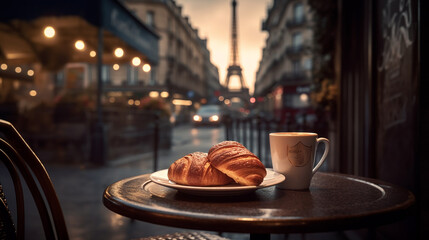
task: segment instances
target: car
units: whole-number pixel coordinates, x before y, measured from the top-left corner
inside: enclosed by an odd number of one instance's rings
[[[204,105],[199,108],[194,116],[193,115],[192,121],[195,127],[196,126],[203,125],[207,125],[220,126],[222,119],[222,110],[220,106],[218,105]]]

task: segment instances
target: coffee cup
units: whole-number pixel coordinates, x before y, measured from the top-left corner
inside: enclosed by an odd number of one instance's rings
[[[277,132],[269,134],[272,163],[274,171],[285,175],[286,179],[285,181],[275,186],[280,189],[303,190],[308,189],[310,185],[312,177],[318,170],[325,160],[328,154],[330,144],[328,138],[318,138],[317,133],[303,132]],[[325,148],[322,156],[314,168],[316,160],[316,151],[320,143],[324,143]]]

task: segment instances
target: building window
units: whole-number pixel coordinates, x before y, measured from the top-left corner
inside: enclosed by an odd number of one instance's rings
[[[302,35],[299,31],[298,33],[293,34],[292,39],[292,46],[295,48],[297,48],[301,46],[302,44]]]
[[[304,13],[303,4],[301,3],[296,3],[294,6],[293,13],[294,21],[297,22],[302,22],[304,17]]]
[[[152,11],[147,11],[146,16],[146,24],[149,26],[154,27],[154,17],[155,13]]]
[[[305,60],[304,64],[304,68],[307,70],[311,70],[313,65],[313,63],[312,59],[308,59],[306,60]]]
[[[167,28],[169,32],[172,32],[172,20],[169,16],[167,23]]]
[[[293,68],[292,70],[294,74],[298,74],[301,70],[301,64],[299,60],[295,60],[297,61],[292,61],[292,68]]]

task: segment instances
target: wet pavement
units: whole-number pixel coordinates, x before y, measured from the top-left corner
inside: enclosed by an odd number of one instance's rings
[[[88,167],[60,165],[61,166],[51,165],[47,166],[47,169],[50,174],[63,208],[64,214],[71,239],[129,239],[156,235],[186,230],[161,226],[132,220],[112,212],[102,205],[102,195],[105,188],[110,184],[125,178],[153,172],[153,154],[149,153],[132,158],[122,159],[109,163],[107,166],[94,168]],[[187,125],[174,127],[173,136],[173,147],[169,150],[161,150],[159,154],[158,169],[168,168],[170,164],[179,158],[191,152],[198,151],[203,151],[207,152],[212,145],[225,139],[221,128],[208,128],[194,129]]]
[[[111,162],[102,167],[92,167],[88,164],[84,165],[50,164],[45,166],[50,175],[58,196],[64,213],[69,234],[71,239],[132,239],[170,233],[192,231],[191,230],[167,227],[133,220],[114,213],[107,209],[102,203],[102,195],[105,188],[110,184],[125,178],[153,172],[153,154],[149,153]],[[173,147],[168,150],[162,150],[159,154],[159,169],[164,169],[177,159],[189,153],[196,151],[207,152],[211,146],[224,140],[224,128],[193,128],[187,125],[174,127],[173,138]],[[28,239],[44,239],[42,228],[34,206],[28,205],[31,215],[26,221],[26,235]],[[344,234],[329,233],[328,234],[306,235],[305,239],[344,239]],[[287,236],[277,235],[271,239],[304,239],[299,233]],[[248,234],[224,234],[222,235],[233,239],[249,239]],[[8,184],[3,181],[3,185]]]

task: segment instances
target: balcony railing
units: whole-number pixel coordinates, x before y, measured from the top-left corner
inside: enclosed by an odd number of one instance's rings
[[[302,54],[307,50],[309,49],[309,47],[303,44],[300,45],[292,46],[286,48],[286,54],[290,56],[294,56]]]
[[[280,80],[280,83],[283,85],[288,85],[292,83],[298,83],[296,82],[303,83],[310,81],[310,78],[308,72],[303,70],[299,70],[301,71],[289,72],[283,74]]]
[[[302,18],[293,18],[289,20],[286,22],[286,26],[289,28],[295,28],[304,26],[307,22],[306,18],[304,17],[300,17]]]

